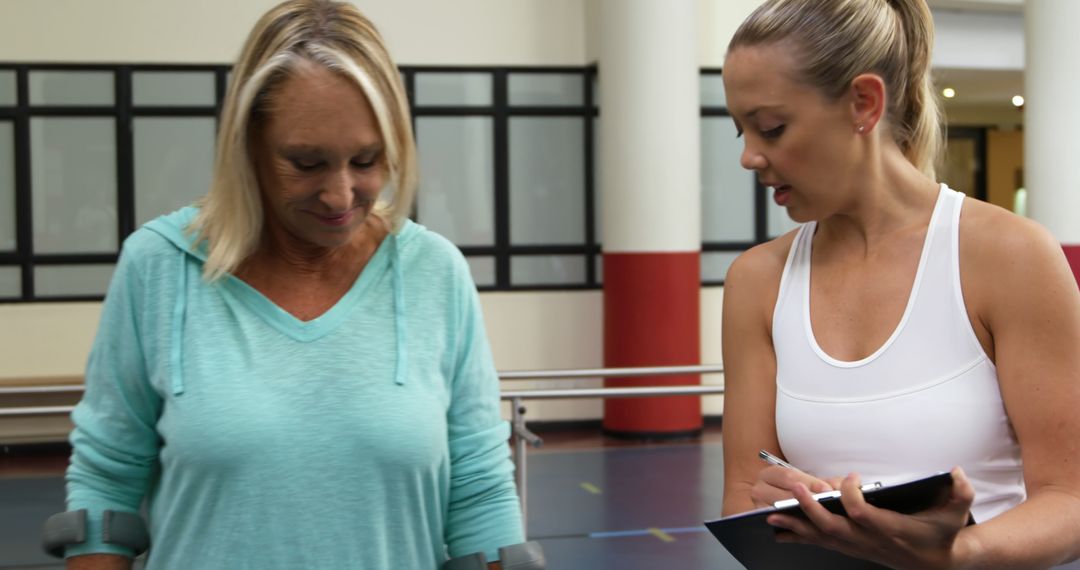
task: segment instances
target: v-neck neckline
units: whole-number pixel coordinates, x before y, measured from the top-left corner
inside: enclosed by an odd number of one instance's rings
[[[374,281],[386,271],[390,262],[390,250],[393,246],[390,242],[396,240],[396,235],[388,234],[378,246],[349,289],[337,302],[320,315],[310,320],[301,320],[278,305],[246,282],[231,274],[226,277],[223,284],[225,292],[240,301],[254,313],[279,331],[299,341],[309,342],[325,336],[343,322]]]

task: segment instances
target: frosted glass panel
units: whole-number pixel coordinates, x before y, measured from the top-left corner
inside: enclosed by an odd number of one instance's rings
[[[467,257],[466,259],[470,267],[471,273],[474,281],[478,287],[488,287],[496,285],[496,270],[495,259],[492,257]]]
[[[34,249],[36,253],[54,253],[115,252],[117,248],[116,166],[115,121],[110,118],[31,118],[31,164]]]
[[[743,147],[742,141],[737,139],[733,119],[726,117],[707,117],[702,119],[701,130],[702,231],[704,242],[726,242],[753,241],[755,234],[754,198],[755,188],[754,173],[741,167],[739,162]]]
[[[14,148],[14,128],[12,122],[0,122],[0,251],[14,251],[16,247],[15,187]]]
[[[15,106],[17,103],[17,77],[15,71],[0,71],[0,106]]]
[[[105,294],[114,269],[114,264],[87,264],[85,265],[39,265],[34,268],[35,292],[35,297],[89,296]]]
[[[159,106],[177,106],[181,105],[200,106],[213,106],[215,102],[215,85],[213,72],[195,71],[193,72],[133,72],[132,77],[132,96],[134,105]]]
[[[420,170],[420,188],[418,192],[418,220],[427,227],[443,235],[459,246],[494,245],[494,160],[492,119],[487,117],[418,117],[416,123]]]
[[[780,236],[797,227],[800,225],[790,219],[785,208],[777,205],[773,199],[773,190],[769,188],[765,190],[767,193],[767,229],[768,237],[772,238]]]
[[[583,76],[578,74],[517,73],[513,73],[508,75],[508,95],[510,106],[579,106],[584,104],[583,95]]]
[[[488,73],[415,73],[414,94],[417,106],[488,106],[492,104],[492,76]]]
[[[705,107],[726,107],[726,96],[722,76],[714,74],[702,74],[700,77],[700,95],[701,105]]]
[[[584,119],[572,118],[529,117],[511,119],[509,129],[511,240],[515,245],[542,244],[584,244]]]
[[[31,71],[29,75],[29,93],[31,105],[69,105],[110,106],[115,104],[114,74],[110,71]]]
[[[551,255],[549,256],[515,256],[511,258],[511,283],[518,286],[537,285],[579,285],[585,283],[586,270],[584,257],[576,255]]]
[[[21,271],[19,267],[4,266],[6,267],[0,267],[0,299],[11,299],[21,297]]]
[[[140,225],[158,216],[190,204],[208,191],[211,179],[214,155],[215,122],[213,118],[186,117],[182,118],[137,118],[133,119],[135,178],[135,201],[136,225]]]
[[[728,270],[734,261],[743,252],[703,252],[701,256],[701,280],[704,282],[717,282],[724,281]]]

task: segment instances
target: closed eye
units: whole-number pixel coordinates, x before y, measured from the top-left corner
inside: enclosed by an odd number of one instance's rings
[[[782,135],[785,129],[785,125],[781,125],[772,129],[762,131],[762,137],[768,140],[773,140],[777,138]]]
[[[291,164],[298,170],[304,172],[310,172],[319,168],[324,164],[320,161],[309,161],[294,159],[290,159]]]

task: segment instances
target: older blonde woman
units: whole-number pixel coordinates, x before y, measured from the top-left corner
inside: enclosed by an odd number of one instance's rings
[[[454,245],[406,219],[414,195],[416,162],[405,95],[397,71],[375,28],[350,4],[322,0],[294,0],[274,7],[256,24],[237,63],[223,110],[213,185],[202,203],[153,221],[126,240],[88,366],[86,395],[74,412],[73,455],[67,477],[69,511],[84,511],[86,536],[67,545],[68,569],[129,569],[134,546],[120,530],[148,499],[150,550],[146,568],[436,569],[448,558],[480,552],[495,560],[501,547],[522,542],[520,514],[506,442],[508,427],[499,415],[497,381],[469,268]]]

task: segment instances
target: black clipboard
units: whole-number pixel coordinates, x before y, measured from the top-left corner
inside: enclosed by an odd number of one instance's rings
[[[775,513],[803,516],[799,505],[780,508],[769,507],[705,522],[707,528],[735,558],[749,570],[795,568],[802,570],[877,570],[885,567],[871,562],[850,557],[835,551],[812,545],[777,543],[774,538],[775,530],[765,521],[768,516]],[[906,514],[922,511],[943,503],[950,493],[953,481],[950,473],[945,472],[895,485],[887,486],[864,492],[865,500],[872,505]],[[819,501],[830,513],[845,514],[840,498],[830,497]],[[975,523],[969,517],[969,524]]]

